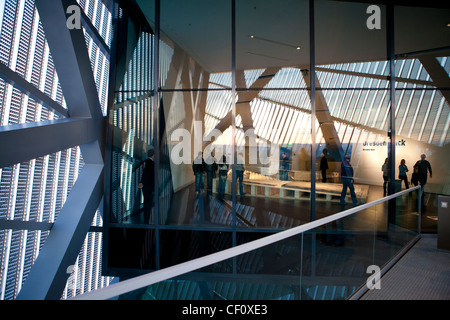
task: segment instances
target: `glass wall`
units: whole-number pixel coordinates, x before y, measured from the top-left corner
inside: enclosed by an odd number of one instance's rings
[[[415,190],[396,198],[397,220],[402,222],[395,227],[387,225],[388,217],[387,202],[371,206],[369,215],[366,211],[363,218],[357,213],[262,247],[181,275],[177,277],[156,283],[121,295],[118,299],[149,300],[344,300],[367,288],[380,288],[381,284],[379,271],[417,235],[418,219],[410,219],[410,213],[416,209],[418,192]]]
[[[448,133],[450,114],[449,104],[450,98],[448,88],[450,84],[449,77],[450,67],[448,58],[450,54],[449,46],[450,40],[448,21],[450,10],[441,8],[418,8],[402,6],[396,6],[395,11],[395,27],[397,31],[395,38],[395,92],[396,114],[395,124],[397,145],[395,152],[396,168],[396,190],[404,189],[410,186],[419,185],[423,186],[422,228],[423,232],[436,232],[437,224],[437,198],[438,194],[449,195],[449,176],[450,172],[448,167],[449,141]],[[408,36],[407,32],[415,37]]]
[[[416,144],[426,152],[432,148],[444,152],[447,143],[448,103],[442,90],[416,90],[431,83],[415,60],[398,56],[399,49],[389,50],[391,41],[397,42],[398,33],[391,37],[387,6],[355,2],[267,0],[254,2],[229,0],[188,2],[175,0],[161,1],[119,1],[116,38],[116,87],[113,107],[108,114],[111,140],[111,171],[106,184],[110,199],[105,208],[110,217],[106,224],[109,249],[106,258],[108,272],[127,269],[131,274],[168,266],[224,249],[377,199],[399,190],[397,163],[404,154],[413,155],[404,148],[407,135],[421,142]],[[436,61],[447,76],[441,87],[448,81],[448,62],[442,54]],[[445,189],[446,168],[437,180],[436,187]],[[392,82],[395,86],[394,109],[391,113]],[[418,103],[434,107],[430,109],[412,108]],[[419,129],[412,129],[418,119],[424,119]],[[392,81],[391,70],[403,82]],[[390,55],[397,54],[395,66],[391,64]],[[379,209],[395,213],[395,204],[389,208]],[[402,11],[396,7],[394,21]],[[412,168],[412,159],[408,158],[406,163]],[[437,44],[445,45],[445,41],[435,40]],[[406,19],[399,19],[400,26]]]
[[[388,134],[390,97],[388,89],[389,63],[386,59],[386,10],[384,6],[370,6],[365,3],[325,1],[316,1],[315,11],[316,43],[315,57],[317,76],[316,80],[317,146],[318,167],[324,177],[317,185],[318,190],[324,189],[336,193],[346,190],[346,197],[339,199],[340,207],[332,206],[327,202],[317,204],[318,211],[326,214],[378,199],[389,194],[386,182],[388,172],[384,163],[387,158],[390,141]]]
[[[279,1],[265,0],[256,2],[246,1],[237,1],[235,10],[236,36],[236,55],[234,72],[237,94],[235,111],[236,145],[236,183],[236,214],[249,221],[251,228],[285,229],[310,221],[311,171],[311,113],[310,92],[308,84],[310,72],[309,37],[309,1]],[[242,224],[241,228],[249,228]]]

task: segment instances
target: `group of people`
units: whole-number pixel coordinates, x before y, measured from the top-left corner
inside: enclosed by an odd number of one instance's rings
[[[347,189],[349,189],[353,205],[357,206],[357,200],[353,183],[354,182],[353,175],[353,168],[350,163],[350,155],[345,155],[344,159],[341,165],[341,178],[343,185],[340,202],[345,205],[345,198],[347,193]],[[415,163],[411,179],[411,183],[415,186],[420,185],[423,190],[427,182],[428,172],[432,178],[432,170],[430,162],[426,160],[426,155],[422,154],[420,159]],[[405,159],[402,159],[399,166],[399,179],[405,182],[404,183],[407,190],[409,188],[409,184],[407,174],[409,171]],[[384,163],[381,169],[383,173],[384,184],[383,182],[384,197],[387,195],[387,188],[389,181],[389,158],[386,158]]]
[[[199,152],[192,166],[195,177],[195,190],[196,194],[204,192],[205,185],[204,178],[205,172],[207,181],[207,190],[208,194],[212,194],[213,179],[218,175],[219,180],[218,189],[218,196],[222,198],[224,197],[229,166],[226,156],[224,155],[221,162],[217,163],[216,159],[210,155],[206,161],[203,158],[203,153]],[[144,219],[148,221],[153,200],[154,184],[154,164],[153,160],[154,152],[152,149],[148,151],[148,158],[145,162],[144,172],[140,181],[138,188],[143,190],[144,200]],[[349,188],[353,206],[358,204],[354,186],[354,173],[353,168],[350,163],[350,155],[346,154],[344,157],[341,167],[341,178],[343,186],[341,194],[340,203],[345,205],[345,199]],[[422,191],[427,182],[428,172],[432,178],[432,169],[429,161],[426,160],[426,155],[422,154],[421,159],[416,162],[413,168],[413,172],[411,178],[411,183],[415,186],[421,185]],[[243,194],[244,162],[242,158],[242,153],[239,153],[236,168],[236,174],[239,185],[239,192],[242,197]],[[389,160],[387,157],[382,167],[384,196],[387,196],[387,187],[390,179],[389,168]],[[407,190],[409,186],[407,173],[409,170],[404,159],[402,159],[399,166],[399,179],[403,181]],[[326,156],[322,154],[320,169],[322,172],[323,182],[326,182],[326,171],[328,167]],[[286,174],[289,170],[282,161],[281,177],[287,180]]]
[[[193,163],[193,170],[195,178],[195,191],[197,195],[204,192],[205,185],[204,180],[204,175],[206,172],[207,182],[207,193],[212,195],[213,178],[214,180],[218,174],[218,189],[217,193],[220,198],[224,198],[229,165],[226,157],[224,154],[221,163],[218,164],[214,156],[210,155],[206,161],[203,158],[203,153],[199,152]],[[239,186],[239,192],[241,196],[244,195],[243,186],[244,171],[245,171],[244,163],[242,157],[242,153],[238,153],[238,160],[236,166],[236,175]]]
[[[427,182],[428,175],[428,171],[431,179],[432,175],[432,170],[430,162],[426,159],[426,155],[422,153],[421,159],[417,161],[413,167],[413,172],[411,178],[411,183],[415,186],[420,185],[423,190]],[[406,189],[410,188],[409,187],[407,172],[409,172],[405,159],[401,159],[399,167],[399,174],[398,178],[403,181]],[[384,183],[383,182],[384,196],[386,196],[387,192],[387,186],[389,182],[389,161],[387,157],[382,167]]]

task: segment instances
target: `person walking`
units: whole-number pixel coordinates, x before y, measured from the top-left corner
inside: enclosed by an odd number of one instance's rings
[[[355,207],[357,204],[357,200],[354,187],[354,181],[353,177],[354,173],[353,168],[350,163],[350,155],[346,154],[348,155],[345,155],[344,160],[341,165],[341,179],[343,184],[343,188],[341,193],[340,204],[345,206],[345,202],[347,191],[348,188],[350,191],[352,202]]]
[[[427,182],[428,171],[430,174],[430,178],[432,178],[432,170],[430,162],[426,160],[426,156],[427,155],[423,154],[421,156],[421,160],[417,161],[416,164],[418,168],[418,180],[421,186],[422,192]]]

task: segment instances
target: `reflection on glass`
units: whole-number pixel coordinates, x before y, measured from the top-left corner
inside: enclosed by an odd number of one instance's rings
[[[448,181],[444,178],[448,175],[449,169],[447,163],[448,146],[450,141],[448,137],[449,101],[448,91],[440,89],[448,86],[449,62],[449,53],[447,48],[450,44],[450,38],[447,33],[448,29],[446,18],[450,12],[449,8],[425,8],[421,11],[417,8],[405,6],[396,6],[395,10],[396,32],[395,43],[396,65],[396,102],[398,111],[395,123],[399,143],[396,149],[396,176],[398,185],[402,181],[400,176],[402,165],[400,161],[404,160],[404,164],[408,169],[406,176],[411,186],[420,184],[423,188],[422,211],[424,217],[423,222],[423,232],[437,233],[437,194],[449,195]],[[407,33],[421,31],[416,37],[409,38]],[[404,183],[400,188],[405,188]],[[416,21],[419,16],[423,17]],[[429,167],[424,164],[429,163]]]
[[[389,146],[391,142],[387,133],[389,129],[389,93],[388,89],[389,61],[386,61],[386,29],[385,20],[380,20],[377,28],[369,28],[367,11],[369,5],[365,3],[342,3],[331,1],[315,1],[316,63],[316,82],[317,150],[316,154],[318,171],[316,189],[323,193],[326,201],[337,201],[341,206],[331,206],[317,202],[317,216],[326,215],[378,199],[388,194],[382,191],[387,176],[383,177],[382,167],[389,155]],[[377,6],[381,16],[385,15],[385,6]],[[385,169],[386,175],[391,173],[390,167]]]
[[[433,169],[433,177],[429,174],[423,201],[431,218],[430,204],[439,192],[447,192],[445,158],[446,153],[449,109],[445,94],[432,79],[433,67],[448,72],[449,61],[445,54],[433,59],[400,56],[396,64],[396,141],[391,141],[389,74],[390,66],[386,58],[386,26],[383,19],[380,28],[370,29],[367,24],[367,3],[315,1],[315,111],[311,105],[311,75],[309,39],[309,1],[284,1],[264,0],[257,3],[237,1],[234,22],[231,13],[231,0],[190,2],[161,0],[159,44],[151,31],[130,20],[127,28],[119,24],[119,31],[127,40],[120,45],[115,103],[111,118],[113,125],[110,222],[131,228],[160,229],[150,236],[162,245],[154,252],[154,266],[170,265],[164,253],[183,242],[160,241],[168,235],[183,240],[189,232],[198,232],[208,239],[207,233],[225,234],[231,238],[231,246],[239,243],[245,233],[275,232],[304,224],[314,217],[318,219],[386,196],[388,187],[397,192],[408,186],[399,176],[401,159],[405,160],[407,182],[413,182],[414,165],[425,152]],[[158,172],[157,199],[145,187],[146,172],[151,166],[148,153],[156,145]],[[151,28],[155,21],[154,2],[137,0]],[[159,89],[155,96],[152,68],[156,43],[159,49]],[[232,65],[231,25],[236,22],[236,64]],[[396,163],[392,169],[389,156],[395,145]],[[304,235],[304,241],[315,242],[314,236]],[[266,23],[275,17],[284,17],[274,24]],[[395,221],[398,217],[386,215],[387,222]],[[385,16],[385,7],[380,5],[381,15]],[[386,211],[392,213],[392,203]]]
[[[112,157],[111,202],[111,222],[116,223],[149,223],[150,217],[144,222],[144,201],[148,202],[139,186],[147,157],[147,152],[152,146],[152,99],[153,94],[151,90],[151,44],[154,36],[146,32],[141,32],[135,38],[131,37],[127,39],[126,46],[122,47],[117,51],[132,50],[132,54],[118,63],[117,82],[114,107],[111,113],[112,131]],[[119,33],[123,31],[119,27]]]
[[[374,285],[384,285],[376,282],[371,276],[384,267],[407,245],[417,237],[419,224],[417,206],[417,190],[396,198],[391,202],[385,202],[368,208],[354,214],[323,225],[303,233],[194,271],[123,295],[119,299],[194,300],[210,300],[214,299],[241,300],[338,300],[348,299],[358,291]],[[243,244],[251,239],[240,239]],[[388,216],[394,213],[394,220]]]

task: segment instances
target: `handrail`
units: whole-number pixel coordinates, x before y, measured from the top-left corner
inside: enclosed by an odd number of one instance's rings
[[[69,299],[70,300],[104,300],[113,298],[125,293],[129,292],[194,271],[208,266],[240,255],[283,240],[348,216],[376,205],[391,200],[415,190],[419,190],[419,200],[421,193],[421,187],[417,186],[391,195],[323,218],[277,233],[231,248],[169,267],[155,271],[120,282],[112,284],[106,287],[82,294]]]

